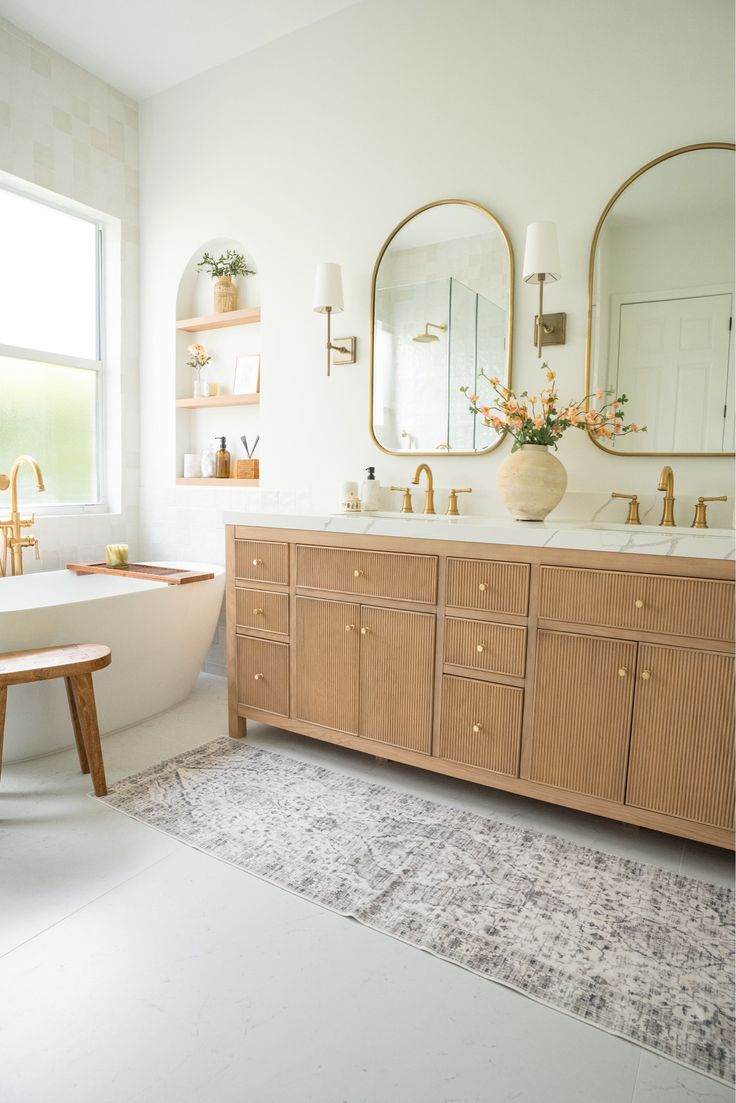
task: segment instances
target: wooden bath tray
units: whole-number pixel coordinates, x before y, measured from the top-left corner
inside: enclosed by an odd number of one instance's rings
[[[177,585],[213,579],[215,575],[211,572],[189,571],[178,568],[166,567],[135,563],[131,563],[127,567],[115,568],[108,567],[105,561],[92,563],[67,564],[67,569],[74,571],[79,575],[83,574],[98,573],[151,581],[165,582],[170,585]]]

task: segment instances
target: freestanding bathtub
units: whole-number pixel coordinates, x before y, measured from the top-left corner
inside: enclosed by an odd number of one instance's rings
[[[0,652],[67,643],[102,643],[112,647],[112,665],[93,676],[100,728],[102,734],[120,729],[172,707],[188,696],[200,671],[216,627],[224,593],[224,567],[198,563],[158,564],[213,571],[214,579],[177,586],[106,575],[78,575],[66,570],[0,578]],[[4,760],[15,761],[67,747],[74,743],[63,680],[10,687],[8,692]]]

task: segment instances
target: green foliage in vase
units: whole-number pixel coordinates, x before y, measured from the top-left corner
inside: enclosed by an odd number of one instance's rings
[[[229,250],[215,259],[208,252],[204,253],[202,259],[196,266],[198,271],[207,271],[213,280],[224,276],[234,277],[255,274],[255,270],[248,268],[244,255],[238,253],[233,250]]]

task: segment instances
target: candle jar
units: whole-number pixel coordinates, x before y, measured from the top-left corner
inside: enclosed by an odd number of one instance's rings
[[[128,544],[114,544],[106,546],[106,563],[108,567],[119,569],[127,567],[129,562],[128,555]]]

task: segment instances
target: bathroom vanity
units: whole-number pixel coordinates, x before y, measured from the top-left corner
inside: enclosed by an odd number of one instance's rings
[[[725,847],[734,846],[734,543],[732,537],[576,527],[443,520],[261,516],[227,515],[227,601],[230,735],[243,736],[248,718],[411,765],[561,805]]]

